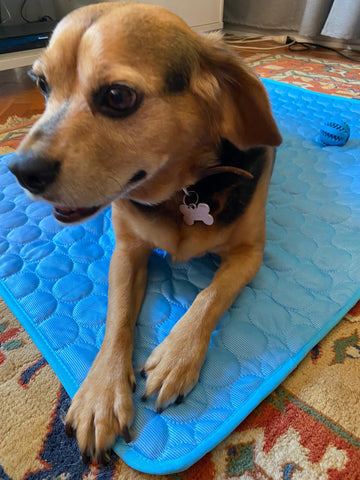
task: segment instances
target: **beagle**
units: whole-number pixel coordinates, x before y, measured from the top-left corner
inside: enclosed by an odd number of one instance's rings
[[[272,115],[266,92],[261,82],[226,45],[218,34],[200,35],[192,31],[179,17],[160,7],[130,2],[107,2],[79,8],[67,16],[56,27],[47,49],[34,64],[30,73],[46,100],[46,109],[21,144],[9,167],[32,198],[50,203],[56,219],[67,225],[84,220],[111,204],[116,244],[110,264],[108,310],[103,343],[87,377],[74,398],[66,418],[67,432],[75,434],[84,459],[91,457],[101,460],[119,434],[128,443],[134,412],[132,394],[136,388],[132,362],[133,332],[146,287],[148,259],[155,247],[169,252],[174,261],[182,261],[211,252],[219,255],[221,262],[210,285],[200,292],[184,316],[179,319],[166,339],[153,350],[141,373],[147,378],[144,399],[156,395],[156,409],[160,412],[173,402],[181,402],[196,384],[212,334],[219,320],[246,284],[252,280],[261,265],[265,241],[265,207],[276,148],[282,141]]]

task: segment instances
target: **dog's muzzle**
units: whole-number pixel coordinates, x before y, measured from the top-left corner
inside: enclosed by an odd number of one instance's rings
[[[48,186],[52,184],[56,179],[60,171],[60,162],[41,157],[31,152],[27,152],[19,154],[15,154],[8,165],[9,170],[15,175],[20,185],[34,195],[39,195],[44,193]]]

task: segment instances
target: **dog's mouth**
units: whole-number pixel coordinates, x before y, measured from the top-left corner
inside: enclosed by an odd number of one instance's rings
[[[72,223],[81,221],[93,215],[100,210],[101,206],[88,207],[84,207],[72,209],[73,208],[62,206],[53,206],[53,214],[56,219],[57,220],[62,223]]]
[[[60,221],[59,222],[67,224],[80,222],[92,216],[107,206],[111,202],[105,203],[101,205],[90,207],[83,207],[73,208],[63,205],[59,205],[49,199],[53,206],[52,212],[56,220]],[[147,174],[144,170],[140,170],[134,175],[133,175],[122,190],[115,198],[125,198],[128,191],[132,190],[132,188],[129,188],[130,184],[134,188],[133,184],[139,183]]]

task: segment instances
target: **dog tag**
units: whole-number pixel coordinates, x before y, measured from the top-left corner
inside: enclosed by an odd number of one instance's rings
[[[193,225],[197,221],[201,221],[207,225],[211,225],[215,222],[211,214],[208,214],[210,210],[208,204],[201,203],[197,205],[192,204],[190,205],[182,204],[179,208],[183,216],[184,223],[188,225]]]
[[[184,223],[187,225],[193,225],[197,221],[201,221],[207,225],[211,225],[214,223],[214,219],[210,213],[210,209],[208,205],[204,203],[198,203],[198,194],[193,191],[188,192],[185,188],[184,190],[185,194],[183,200],[183,204],[178,207],[183,216]],[[195,196],[194,201],[188,204],[186,203],[186,199],[192,198],[192,196]]]

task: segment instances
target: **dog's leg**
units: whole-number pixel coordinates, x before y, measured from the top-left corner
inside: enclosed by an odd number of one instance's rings
[[[117,235],[116,222],[114,228],[117,241],[111,261],[109,275],[109,294],[108,309],[105,335],[102,346],[86,378],[73,400],[66,418],[68,433],[75,432],[79,445],[83,455],[101,459],[104,454],[113,443],[117,435],[122,435],[126,442],[130,441],[129,428],[133,419],[133,410],[132,393],[135,389],[135,379],[132,365],[133,331],[145,290],[147,275],[147,263],[151,250],[139,240],[129,235]]]
[[[209,345],[211,334],[221,317],[231,305],[240,291],[251,281],[257,272],[262,262],[263,248],[255,246],[247,246],[223,256],[221,264],[209,286],[200,292],[187,312],[175,325],[167,338],[152,352],[145,365],[144,372],[147,376],[146,390],[144,400],[149,396],[158,393],[156,407],[159,413],[168,405],[175,401],[179,402],[196,384]]]

